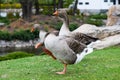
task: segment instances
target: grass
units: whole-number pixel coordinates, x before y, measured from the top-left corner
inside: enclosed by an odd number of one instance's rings
[[[120,78],[120,48],[119,46],[115,46],[113,47],[107,48],[102,50],[98,50],[94,52],[93,53],[86,56],[80,63],[73,65],[69,65],[68,68],[67,73],[64,75],[59,75],[55,74],[56,71],[60,71],[63,69],[63,65],[57,61],[52,59],[48,56],[47,55],[39,56],[30,57],[18,59],[11,60],[5,61],[1,61],[0,64],[0,80],[119,80]]]

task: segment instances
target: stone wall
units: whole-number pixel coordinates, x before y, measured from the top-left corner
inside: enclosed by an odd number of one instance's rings
[[[27,47],[31,47],[35,45],[38,41],[37,39],[35,40],[31,40],[26,42],[24,41],[18,41],[20,40],[12,41],[8,41],[0,40],[0,47],[3,48],[10,47],[8,48],[13,47],[19,48],[23,47],[21,48]]]

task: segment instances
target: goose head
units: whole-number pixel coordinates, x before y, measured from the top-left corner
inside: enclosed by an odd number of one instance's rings
[[[34,24],[31,30],[31,32],[32,32],[37,29],[40,30],[39,33],[39,41],[41,44],[42,46],[44,43],[44,41],[48,33],[48,32],[45,31],[44,27],[39,24]]]
[[[66,10],[62,9],[60,9],[56,10],[53,14],[53,15],[57,16],[60,20],[67,23],[68,24],[69,24],[69,20]]]
[[[36,30],[44,30],[44,26],[43,28],[40,24],[34,24],[31,30],[31,32],[34,32]]]

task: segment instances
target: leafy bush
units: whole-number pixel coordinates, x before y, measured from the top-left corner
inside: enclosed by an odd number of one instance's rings
[[[8,41],[12,39],[12,36],[10,35],[11,34],[6,31],[0,31],[0,39],[3,40],[8,40]]]
[[[35,38],[34,34],[29,31],[31,30],[22,30],[18,31],[15,31],[12,36],[14,40],[15,39],[22,40],[24,41],[33,40]]]
[[[1,7],[0,8],[3,9],[8,9],[10,8],[15,9],[13,8],[17,9],[20,9],[21,8],[21,4],[19,3],[10,3],[12,4],[8,3],[3,3],[5,4],[0,4]]]
[[[7,60],[15,59],[27,57],[34,56],[34,54],[24,52],[18,51],[17,52],[13,52],[8,54],[4,56],[0,56],[0,61]]]
[[[47,15],[52,15],[53,13],[53,7],[51,6],[43,6],[42,9],[43,9],[42,14]]]
[[[55,30],[60,30],[61,27],[63,23],[61,22],[56,23],[58,24],[53,25],[53,28],[57,29]]]
[[[20,18],[19,12],[14,13],[17,15],[13,16],[18,19],[19,18]]]
[[[70,31],[72,31],[76,29],[77,27],[78,29],[78,24],[73,23],[72,22],[69,26]]]
[[[7,41],[12,40],[18,40],[27,41],[32,40],[39,37],[38,33],[39,35],[39,31],[36,30],[36,31],[32,33],[32,32],[29,31],[31,30],[18,30],[20,31],[16,31],[12,33],[8,33],[7,31],[0,31],[0,39],[3,40],[9,40]]]
[[[90,15],[89,17],[95,19],[107,19],[107,15],[105,14],[92,14],[94,15]]]
[[[68,16],[69,15],[73,15],[73,9],[71,9],[67,11]]]
[[[9,12],[7,15],[7,18],[10,19],[14,18],[13,12]]]
[[[69,15],[73,15],[73,9],[71,9],[67,11],[68,16]],[[77,16],[78,15],[80,14],[80,10],[77,9],[76,12]]]
[[[103,21],[101,19],[97,20],[99,19],[88,19],[84,21],[87,22],[85,23],[92,24],[98,26],[102,26],[103,25]]]
[[[76,29],[77,27],[78,29],[78,24],[74,23],[70,23],[72,24],[69,24],[69,28],[71,32],[72,31]],[[60,30],[60,28],[61,28],[63,23],[62,22],[58,22],[55,26],[53,26],[55,29]]]
[[[15,6],[12,8],[20,9],[21,8],[21,4],[19,3],[14,3],[13,5]]]
[[[8,18],[4,17],[0,17],[0,21],[1,23],[5,23],[7,26],[10,22],[10,20]]]

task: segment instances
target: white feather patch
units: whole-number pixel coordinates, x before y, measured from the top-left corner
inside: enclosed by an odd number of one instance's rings
[[[75,64],[81,61],[85,56],[85,55],[89,54],[93,52],[93,48],[86,48],[83,50],[84,51],[80,53],[82,54],[77,54],[77,58]]]

